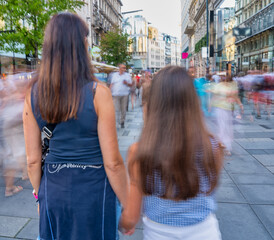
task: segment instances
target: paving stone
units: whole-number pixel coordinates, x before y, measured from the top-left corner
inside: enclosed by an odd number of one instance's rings
[[[37,208],[34,197],[33,197],[31,189],[25,189],[21,192],[11,197],[7,198],[4,197],[4,188],[0,188],[0,203],[1,201],[0,208],[0,217],[1,215],[5,216],[20,217],[34,218],[38,218]]]
[[[265,151],[262,149],[248,149],[247,152],[252,155],[257,155],[261,154],[265,155]]]
[[[268,138],[246,138],[244,139],[236,139],[235,141],[241,145],[244,149],[274,149],[274,141],[272,139]]]
[[[218,206],[217,214],[216,214],[219,221],[219,224],[222,235],[222,240],[271,240],[272,238],[268,232],[257,217],[252,210],[249,205],[245,204],[237,204],[223,203],[219,203]]]
[[[236,156],[232,156],[232,158],[230,161],[226,161],[224,165],[224,167],[229,174],[234,173],[268,173],[268,170],[263,166],[253,157],[249,155],[240,155]]]
[[[229,175],[226,175],[222,174],[220,178],[220,182],[219,185],[221,186],[232,185],[234,186],[235,184],[232,180]]]
[[[268,154],[274,154],[274,149],[264,149],[264,151]]]
[[[1,176],[0,179],[0,187],[5,187],[5,181],[3,176]]]
[[[274,137],[274,132],[270,131],[272,132],[254,132],[238,133],[234,135],[235,139],[237,135],[237,138],[241,138],[239,137],[242,136],[242,138],[270,138]]]
[[[120,152],[122,157],[125,163],[127,156],[127,151],[122,151]]]
[[[274,205],[252,205],[252,207],[256,214],[264,225],[268,231],[271,235],[274,240]]]
[[[267,167],[268,170],[274,174],[274,167]]]
[[[39,220],[37,219],[32,219],[28,224],[24,226],[24,227],[17,236],[18,238],[29,239],[37,239],[37,238],[39,234]]]
[[[234,141],[232,144],[232,154],[235,155],[249,155],[249,154],[244,148]]]
[[[33,190],[33,188],[29,180],[22,180],[21,178],[19,179],[18,180],[15,184],[21,186],[25,189],[29,189]]]
[[[270,173],[260,174],[244,174],[240,173],[242,174],[231,174],[232,179],[238,184],[254,184],[258,185],[263,184],[267,184],[271,185],[272,183],[274,186],[274,175]]]
[[[247,203],[247,202],[241,193],[235,185],[233,186],[232,184],[231,186],[227,185],[222,185],[217,188],[217,201],[219,202],[236,203]]]
[[[15,237],[16,235],[30,219],[29,218],[25,218],[6,216],[0,216],[0,236],[9,237]]]
[[[132,236],[125,236],[121,234],[119,234],[120,236],[120,240],[143,240],[143,231],[138,229],[137,228]]]
[[[249,203],[254,204],[274,204],[274,185],[239,185],[238,187]]]
[[[264,165],[267,166],[274,166],[274,154],[266,154],[264,155],[253,155],[256,159]]]
[[[0,240],[16,240],[16,238],[10,238],[0,237]]]

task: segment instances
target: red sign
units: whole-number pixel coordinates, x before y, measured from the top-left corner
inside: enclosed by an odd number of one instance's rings
[[[183,52],[182,55],[182,59],[187,59],[189,54],[187,52]]]

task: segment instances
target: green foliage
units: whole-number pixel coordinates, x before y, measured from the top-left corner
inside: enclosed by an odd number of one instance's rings
[[[206,34],[203,38],[198,41],[195,45],[195,53],[199,53],[201,51],[202,47],[206,47],[207,45],[207,36]]]
[[[14,30],[14,33],[0,33],[0,50],[26,54],[26,55],[31,54],[35,57],[38,57],[38,53],[42,48],[44,29],[51,16],[56,13],[67,10],[69,11],[73,11],[78,8],[79,9],[85,4],[83,1],[69,0],[0,0],[0,21],[4,22],[3,27],[0,23],[0,31]]]
[[[113,30],[106,33],[102,36],[100,44],[101,52],[101,56],[103,60],[104,61],[109,64],[116,66],[120,63],[126,63],[131,60],[131,55],[128,50],[129,47],[133,40],[129,39],[129,34],[125,34],[118,28],[113,29]]]

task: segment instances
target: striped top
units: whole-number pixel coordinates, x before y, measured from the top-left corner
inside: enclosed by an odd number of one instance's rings
[[[200,179],[200,192],[196,197],[186,200],[177,201],[160,198],[162,190],[164,189],[164,187],[160,180],[156,181],[157,185],[156,188],[156,192],[152,195],[145,196],[143,199],[143,213],[150,219],[155,222],[172,226],[179,227],[188,226],[199,223],[206,219],[208,215],[216,210],[216,201],[214,192],[207,196],[204,192],[208,191],[210,187],[209,181],[207,177],[203,174],[203,170],[198,168]],[[213,149],[218,149],[218,144],[216,140],[211,139]],[[201,153],[197,155],[197,159],[201,159]],[[159,174],[155,174],[156,179],[160,179]]]

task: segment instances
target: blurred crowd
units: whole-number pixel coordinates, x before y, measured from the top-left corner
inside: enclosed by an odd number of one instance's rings
[[[249,71],[247,74],[241,73],[234,77],[230,77],[224,72],[209,74],[202,78],[194,78],[194,85],[200,100],[202,110],[205,116],[213,118],[217,123],[216,134],[225,147],[227,155],[231,155],[233,136],[233,118],[241,119],[245,116],[254,122],[254,118],[261,119],[263,115],[266,120],[270,119],[273,113],[274,93],[274,73],[269,73],[261,74],[257,71]],[[21,186],[15,186],[15,176],[20,176],[23,180],[28,179],[26,168],[26,160],[22,120],[22,116],[25,94],[33,73],[29,72],[22,72],[20,73],[0,76],[0,171],[5,180],[6,187],[5,196],[11,196],[23,189]],[[150,84],[153,75],[148,71],[143,71],[136,74],[132,73],[131,77],[132,83],[129,92],[129,104],[131,101],[131,109],[134,109],[137,100],[142,93],[146,86]],[[250,113],[244,114],[244,106],[248,106],[252,109]]]
[[[194,83],[197,93],[200,99],[201,107],[203,112],[206,117],[211,117],[215,120],[217,125],[216,134],[224,145],[227,155],[231,155],[233,135],[233,118],[241,119],[242,117],[247,116],[252,121],[254,121],[254,117],[261,120],[263,113],[266,120],[270,120],[273,111],[272,107],[274,102],[274,73],[268,73],[262,74],[258,71],[249,71],[247,74],[241,73],[233,77],[225,72],[214,73],[203,78],[195,78]],[[248,106],[253,110],[248,114],[244,114],[244,106],[250,105]]]
[[[25,149],[23,128],[22,117],[25,95],[27,89],[28,83],[32,77],[31,73],[24,72],[22,73],[7,75],[1,75],[0,80],[0,171],[2,176],[4,176],[6,187],[5,192],[5,196],[8,197],[20,192],[23,188],[15,185],[15,177],[20,176],[24,180],[28,179],[26,164]]]

